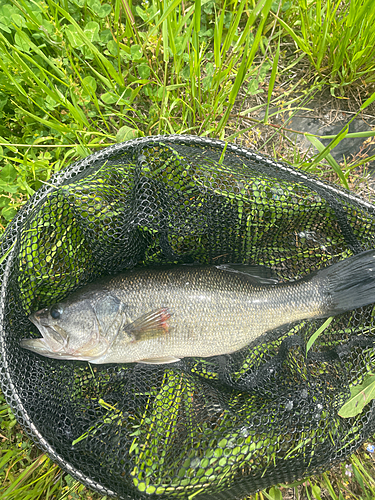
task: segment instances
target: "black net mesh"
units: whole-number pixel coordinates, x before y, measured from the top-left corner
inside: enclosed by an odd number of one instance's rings
[[[4,233],[1,250],[1,387],[17,418],[34,441],[64,469],[91,488],[126,499],[181,497],[226,499],[240,498],[278,482],[286,482],[327,469],[351,454],[374,430],[374,404],[368,404],[359,416],[343,420],[337,413],[350,394],[349,386],[361,382],[365,374],[374,369],[373,308],[369,306],[335,317],[306,354],[306,342],[326,320],[303,321],[267,334],[261,340],[233,354],[207,358],[187,358],[170,365],[119,364],[95,365],[78,361],[60,361],[42,357],[20,348],[20,339],[40,336],[27,315],[66,297],[72,291],[98,277],[131,268],[159,263],[196,262],[212,264],[237,263],[268,266],[281,281],[291,281],[366,249],[374,248],[375,216],[374,206],[343,190],[233,144],[187,136],[169,136],[136,140],[108,148],[77,163],[55,176],[23,208]]]

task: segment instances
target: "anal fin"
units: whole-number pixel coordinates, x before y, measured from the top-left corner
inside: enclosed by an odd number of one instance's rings
[[[181,360],[178,358],[171,356],[166,356],[164,357],[157,358],[143,359],[138,361],[139,363],[148,364],[164,364],[173,363]]]

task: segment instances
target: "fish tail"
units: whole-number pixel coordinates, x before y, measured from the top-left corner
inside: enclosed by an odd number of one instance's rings
[[[353,256],[317,272],[316,277],[323,280],[328,286],[328,290],[327,288],[329,309],[327,312],[327,316],[339,314],[343,312],[368,305],[375,302],[375,250],[370,250]]]

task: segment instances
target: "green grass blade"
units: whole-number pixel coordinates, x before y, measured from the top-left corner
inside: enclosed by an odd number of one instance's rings
[[[263,0],[259,0],[255,7],[253,8],[249,14],[248,19],[244,28],[238,41],[238,45],[244,45],[245,42],[249,35],[251,29],[254,25],[258,17],[262,12],[264,8],[264,2]]]
[[[87,37],[84,32],[79,25],[71,15],[58,4],[53,0],[48,0],[48,2],[68,20],[75,28],[77,33],[86,46],[90,49],[98,63],[106,73],[109,80],[113,79],[113,81],[122,86],[123,84],[123,80],[122,76],[118,74],[111,63],[107,59]]]
[[[201,19],[201,0],[194,0],[195,9],[194,10],[194,29],[196,34],[198,35],[200,31]]]
[[[269,108],[275,83],[276,78],[279,59],[280,49],[280,37],[278,43],[272,67],[268,90],[267,103],[264,120],[265,124],[266,123],[268,122]]]
[[[241,64],[239,68],[228,99],[228,105],[225,113],[218,126],[217,132],[219,135],[222,131],[224,126],[228,119],[230,113],[235,101],[235,99],[243,82],[245,78],[246,73],[247,65],[246,57],[244,56],[242,60]],[[248,50],[249,40],[245,47],[244,53],[246,54]]]
[[[349,125],[346,125],[336,136],[328,145],[321,150],[321,148],[319,145],[319,149],[320,153],[313,162],[317,164],[326,156],[327,152],[328,153],[333,149],[345,138],[348,133],[349,129]],[[307,137],[310,138],[309,134]]]
[[[162,26],[162,31],[163,51],[163,58],[164,62],[168,63],[169,59],[169,54],[168,35],[168,23],[167,19],[163,21]]]
[[[339,500],[338,496],[337,496],[331,483],[328,478],[327,472],[322,475],[323,477],[323,481],[325,484],[329,493],[331,496],[332,500]]]
[[[267,0],[263,2],[261,13],[262,15],[262,20],[260,21],[259,26],[256,33],[248,59],[246,63],[246,70],[248,70],[253,62],[254,58],[259,47],[263,31],[264,26],[271,8],[273,2],[271,0]]]
[[[16,29],[19,36],[23,41],[27,45],[28,45],[33,52],[43,59],[43,61],[58,75],[60,83],[64,81],[66,75],[55,63],[50,57],[46,56],[44,52],[30,39],[24,31],[17,27]],[[27,53],[23,53],[23,56],[32,60],[33,64],[40,66],[37,61],[30,58]],[[1,38],[6,41],[10,46],[12,44],[7,40],[0,34]],[[17,51],[18,53],[22,52],[14,46],[12,46],[13,50]],[[53,75],[55,78],[57,76]],[[46,71],[44,67],[44,71]]]
[[[371,96],[360,106],[360,111],[362,111],[371,105],[375,100],[375,92],[373,92]]]
[[[329,317],[314,333],[309,339],[306,346],[306,354],[307,354],[316,340],[321,334],[330,324],[334,318],[333,317]]]
[[[222,47],[221,52],[224,56],[228,51],[233,42],[235,36],[237,31],[237,29],[241,19],[242,13],[244,9],[246,0],[241,0],[239,7],[237,9],[236,15],[232,23],[231,24],[229,29],[222,44]]]
[[[320,72],[321,64],[323,59],[326,55],[327,45],[327,41],[329,25],[328,16],[325,14],[322,27],[322,33],[319,34],[314,41],[315,44],[318,45],[317,69]],[[321,6],[320,2],[317,2],[316,10],[319,11],[317,17],[317,26],[321,26],[321,21],[318,20],[321,19]],[[329,1],[328,3],[327,5],[329,5]]]
[[[42,454],[20,474],[14,482],[3,492],[4,498],[9,497],[14,490],[19,488],[20,484],[22,484],[44,461],[48,459],[46,455]]]
[[[304,52],[312,58],[312,54],[309,47],[308,46],[305,42],[303,38],[298,35],[288,24],[283,21],[280,17],[276,16],[278,21],[285,30],[293,39],[299,48]]]
[[[181,3],[181,0],[174,0],[163,13],[149,34],[150,37],[155,35],[156,34],[159,27],[170,15],[174,13],[174,12]],[[194,8],[190,8],[183,21],[180,22],[179,28],[176,34],[177,36],[186,22],[188,18],[192,16],[194,13]]]
[[[335,140],[333,140],[326,148],[316,137],[306,134],[306,138],[319,150],[319,154],[309,166],[311,168],[319,163],[322,159],[326,159],[340,179],[343,186],[347,189],[349,189],[348,183],[346,178],[343,172],[340,167],[336,161],[329,152],[344,138],[346,134],[343,134],[337,141],[337,135]],[[345,129],[348,130],[348,127]]]
[[[38,122],[41,123],[47,127],[57,131],[60,132],[67,134],[71,132],[72,131],[69,125],[65,125],[52,119],[53,120],[48,120],[28,111],[20,106],[17,105],[17,108],[21,110],[25,115],[29,116]]]
[[[221,46],[223,35],[223,27],[225,14],[226,0],[224,2],[219,18],[219,22],[215,21],[214,32],[214,54],[215,66],[220,69],[221,65]]]
[[[238,93],[242,84],[258,50],[262,34],[263,28],[267,18],[272,4],[272,0],[262,0],[262,19],[259,24],[250,52],[249,51],[249,38],[247,38],[241,63],[237,72],[237,74],[228,98],[228,104],[224,115],[220,121],[217,128],[217,134],[221,134],[225,125],[226,124]]]
[[[375,129],[374,131],[368,130],[369,131],[357,132],[347,133],[345,137],[348,138],[360,138],[371,137],[375,137]],[[322,136],[316,135],[314,136],[324,140],[327,139],[333,139],[337,137],[337,135],[328,135]]]

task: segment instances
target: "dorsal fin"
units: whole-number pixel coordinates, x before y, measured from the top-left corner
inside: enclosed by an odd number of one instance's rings
[[[273,270],[265,266],[259,265],[237,264],[223,264],[215,267],[230,272],[240,273],[246,275],[250,279],[256,284],[261,285],[272,285],[277,284],[280,280],[276,275]]]

